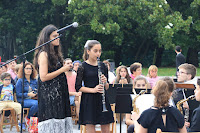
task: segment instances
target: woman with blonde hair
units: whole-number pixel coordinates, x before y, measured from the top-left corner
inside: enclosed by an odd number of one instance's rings
[[[158,70],[157,66],[153,65],[151,65],[148,70],[147,79],[151,86],[151,88],[153,88],[158,80],[159,80],[159,78],[157,74]]]

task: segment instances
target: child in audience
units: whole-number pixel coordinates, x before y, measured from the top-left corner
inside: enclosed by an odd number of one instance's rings
[[[14,102],[14,88],[12,84],[11,83],[11,75],[8,73],[2,73],[1,76],[1,80],[3,83],[4,84],[0,86],[0,112],[4,109],[9,107],[14,108],[15,111],[21,123],[21,104],[16,102]],[[22,124],[22,128],[23,130],[27,129],[25,127],[25,123]],[[20,126],[21,126],[20,122],[19,125]]]
[[[147,79],[151,86],[151,88],[153,88],[158,80],[159,78],[157,75],[158,69],[155,65],[151,65],[148,70]]]

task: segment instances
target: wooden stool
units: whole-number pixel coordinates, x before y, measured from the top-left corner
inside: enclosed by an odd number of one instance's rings
[[[70,106],[71,110],[71,116],[73,121],[75,121],[75,125],[77,125],[78,119],[77,115],[76,114],[76,106]]]
[[[1,122],[1,129],[3,125],[11,125],[10,130],[11,131],[13,126],[17,126],[16,127],[18,133],[19,131],[18,123],[15,111],[13,108],[5,108],[7,109],[3,109],[2,117]],[[11,112],[10,117],[11,115],[10,122],[8,123],[4,123],[4,119],[5,113],[6,111],[10,111]]]
[[[0,121],[0,132],[3,133],[4,133],[3,130],[1,123]]]

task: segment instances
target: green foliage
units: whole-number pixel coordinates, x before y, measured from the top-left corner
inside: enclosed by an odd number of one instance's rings
[[[146,65],[154,63],[163,56],[157,57],[158,50],[154,56],[156,49],[161,48],[172,50],[175,45],[181,45],[186,52],[189,47],[195,47],[196,51],[200,49],[199,43],[200,41],[200,16],[199,12],[200,8],[200,0],[118,0],[40,0],[30,0],[26,1],[20,0],[16,1],[6,0],[2,0],[0,3],[0,48],[2,47],[8,50],[10,55],[19,54],[34,48],[37,37],[41,29],[48,24],[54,24],[59,28],[76,21],[80,24],[78,28],[67,31],[62,40],[64,56],[74,59],[80,59],[82,56],[84,44],[89,39],[95,39],[100,41],[103,49],[102,60],[108,58],[114,59],[117,65],[121,62],[125,65],[129,65],[136,61],[138,61]],[[168,62],[160,64],[170,64],[174,63],[174,59],[172,59]],[[5,54],[3,49],[4,58],[11,58]],[[32,55],[30,55],[29,60],[32,60]],[[12,47],[16,50],[11,51]],[[11,38],[9,42],[7,38]]]
[[[51,0],[51,2],[55,5],[60,5],[61,6],[66,4],[66,0]],[[45,0],[28,0],[35,3],[45,3],[47,1]]]
[[[149,47],[149,50],[152,50],[158,47],[163,47],[166,49],[172,49],[176,45],[179,40],[184,38],[173,38],[182,34],[190,34],[190,28],[192,21],[192,17],[183,18],[182,13],[178,11],[173,11],[167,1],[163,0],[110,0],[100,0],[96,1],[78,0],[72,0],[67,8],[74,16],[73,20],[79,22],[81,26],[78,30],[81,31],[85,31],[94,33],[95,39],[99,38],[100,34],[106,35],[106,38],[100,38],[101,42],[106,45],[112,45],[110,46],[115,52],[115,60],[124,58],[122,57],[118,58],[119,52],[116,52],[115,49],[119,49],[123,50],[122,47],[130,48],[134,52],[133,56],[137,55],[135,59],[133,57],[132,62],[141,58],[145,56],[145,52],[140,51],[144,49]],[[78,38],[89,38],[83,34]],[[125,50],[120,53],[129,53],[127,49],[123,49]],[[148,46],[147,42],[153,44],[152,48]],[[142,42],[145,44],[141,46]],[[128,43],[126,42],[128,38]],[[109,41],[106,39],[109,38]]]

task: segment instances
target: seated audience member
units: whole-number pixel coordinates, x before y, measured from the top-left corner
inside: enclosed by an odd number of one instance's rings
[[[148,86],[148,82],[146,78],[142,76],[137,76],[134,80],[134,84],[133,82],[134,88],[145,89],[146,89],[146,86]],[[126,123],[128,126],[127,133],[133,133],[134,131],[134,122],[131,118],[131,114],[126,114]]]
[[[133,82],[128,73],[127,67],[125,66],[119,66],[116,71],[117,74],[115,79],[114,79],[113,83],[118,84],[132,84]]]
[[[0,77],[2,73],[7,72],[6,65],[1,67],[0,68]],[[0,62],[0,65],[6,64],[4,62]],[[0,79],[0,85],[3,84],[3,83]]]
[[[7,72],[7,66],[6,65],[1,67],[0,68],[0,75],[5,72]],[[4,62],[0,62],[0,65],[4,65],[5,63]]]
[[[154,106],[148,109],[143,112],[142,113],[139,118],[135,116],[136,117],[133,117],[135,127],[135,131],[138,133],[154,133],[158,130],[156,129],[161,129],[162,132],[176,132],[187,133],[186,127],[184,125],[185,121],[183,116],[180,112],[180,111],[175,108],[171,106],[169,106],[169,100],[175,87],[171,88],[166,81],[162,80],[158,80],[153,90],[152,89],[152,93],[155,97],[154,102]]]
[[[76,73],[78,69],[81,64],[81,61],[77,60],[73,62],[73,69]]]
[[[191,124],[188,122],[187,121],[185,125],[188,127],[190,127],[189,130],[189,132],[200,132],[200,106],[194,110],[192,116],[191,120]],[[195,96],[196,101],[200,102],[200,79],[198,79],[197,82],[196,89],[194,90]]]
[[[3,109],[7,108],[11,107],[9,108],[14,108],[15,111],[21,123],[21,104],[20,104],[16,102],[14,102],[14,87],[11,83],[11,75],[8,73],[5,72],[1,74],[1,80],[3,83],[4,84],[0,86],[0,111],[1,113]],[[26,129],[24,122],[22,125],[22,129],[25,130],[25,127]],[[20,122],[19,125],[20,126],[21,126]]]
[[[15,73],[15,69],[16,63],[17,62],[13,61],[9,63],[8,66],[8,71],[6,72],[10,73],[13,80],[16,78],[17,74]],[[10,60],[6,61],[9,62],[9,61]]]
[[[142,74],[142,64],[137,62],[133,63],[130,67],[130,69],[131,75],[130,76],[132,79],[133,80],[138,76]]]
[[[153,88],[158,80],[159,78],[157,75],[158,69],[155,65],[151,65],[148,70],[147,79],[149,83],[151,86],[151,88]]]
[[[108,68],[108,79],[109,83],[112,83],[115,78],[116,78],[114,74],[114,72],[113,74],[110,70],[110,63],[106,60],[103,61],[103,62]]]
[[[15,85],[17,83],[18,77],[18,73],[21,66],[22,68],[22,65],[21,64],[17,64],[15,67],[15,72],[17,75],[15,79],[14,78]]]
[[[27,62],[26,64],[25,62],[24,74],[25,72],[24,87],[24,108],[30,108],[30,110],[28,116],[25,118],[27,126],[29,126],[30,121],[30,117],[34,116],[38,111],[38,101],[31,98],[35,98],[37,95],[37,79],[36,81],[37,72],[35,68],[31,63]],[[22,80],[23,74],[23,67],[20,67],[18,74],[19,78],[16,84],[16,90],[17,98],[18,102],[22,103],[22,88],[23,78]]]
[[[73,68],[72,61],[70,58],[66,58],[64,62],[64,65],[71,65],[71,69],[68,70],[70,71],[65,72],[67,80],[69,95],[70,95],[69,97],[70,101],[70,105],[76,106],[76,115],[79,116],[79,109],[80,107],[79,96],[81,96],[81,92],[76,92],[75,85],[76,79],[76,75],[77,75],[75,71],[74,73],[72,66]]]

